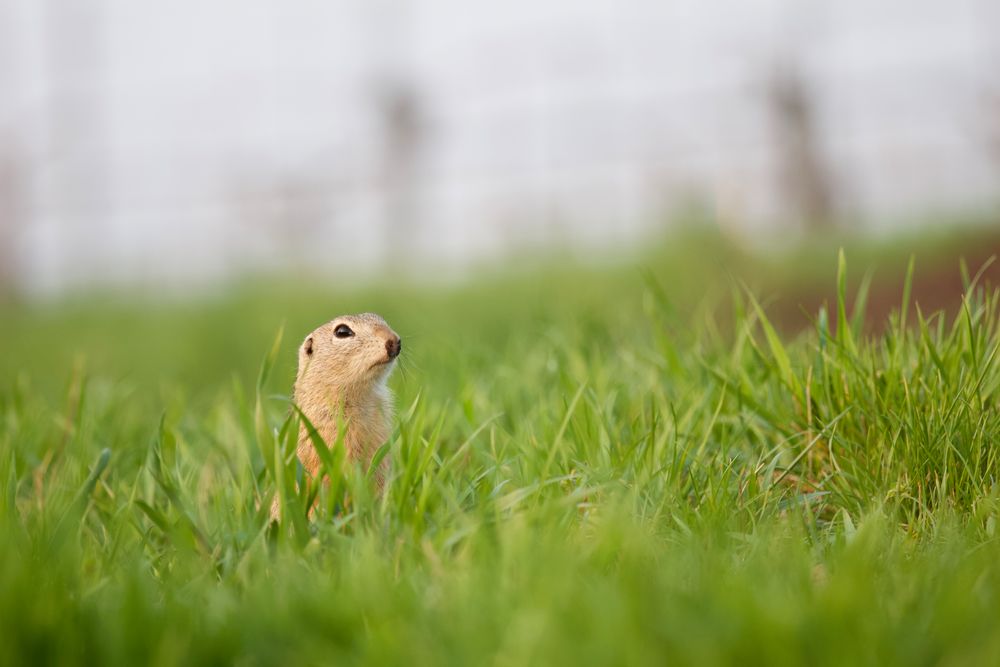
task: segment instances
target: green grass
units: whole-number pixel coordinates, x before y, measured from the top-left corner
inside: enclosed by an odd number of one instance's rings
[[[1000,544],[997,540],[1000,296],[970,279],[957,316],[924,312],[908,298],[887,322],[865,322],[863,291],[828,248],[821,270],[837,299],[800,335],[791,336],[766,318],[776,288],[753,276],[747,260],[718,247],[698,257],[684,248],[648,259],[644,268],[528,270],[455,289],[416,287],[346,291],[290,284],[245,289],[210,301],[177,303],[83,298],[4,312],[0,433],[0,664],[625,664],[996,664],[1000,659]],[[405,339],[403,366],[394,378],[400,417],[389,447],[394,475],[382,499],[369,495],[363,471],[340,466],[335,443],[327,460],[336,473],[311,522],[300,513],[269,530],[265,510],[275,492],[292,508],[308,503],[293,452],[295,425],[288,401],[295,347],[307,330],[338,312],[381,311]],[[907,269],[895,261],[893,283],[908,284]],[[270,345],[283,322],[285,338]]]

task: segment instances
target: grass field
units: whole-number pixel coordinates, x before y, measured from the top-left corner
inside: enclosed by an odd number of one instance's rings
[[[849,248],[846,263],[831,246],[756,263],[715,240],[656,252],[637,263],[599,269],[522,267],[457,287],[318,286],[314,280],[263,283],[189,301],[81,295],[54,304],[11,306],[3,312],[0,423],[0,664],[454,664],[459,665],[1000,664],[999,416],[1000,295],[950,261],[964,285],[947,315],[921,309],[906,258],[898,243],[875,275],[902,294],[894,314],[866,321],[864,272],[881,253]],[[269,530],[264,510],[275,492],[302,508],[288,399],[296,346],[309,330],[337,313],[378,310],[404,336],[403,364],[392,379],[400,416],[389,449],[394,475],[383,498],[370,497],[363,471],[341,466],[335,442],[328,459],[335,472],[311,522],[301,513]],[[793,284],[834,295],[827,308],[802,314],[802,332],[767,318]]]

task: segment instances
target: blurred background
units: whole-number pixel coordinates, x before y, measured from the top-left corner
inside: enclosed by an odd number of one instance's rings
[[[1000,5],[994,0],[544,0],[474,3],[457,0],[296,0],[262,5],[231,0],[140,3],[118,0],[0,0],[0,284],[4,293],[32,297],[97,286],[138,286],[187,290],[244,276],[296,268],[320,275],[378,276],[388,271],[445,278],[521,255],[555,250],[598,259],[631,251],[691,216],[705,221],[738,244],[763,248],[836,230],[879,234],[923,224],[994,223],[1000,195]]]

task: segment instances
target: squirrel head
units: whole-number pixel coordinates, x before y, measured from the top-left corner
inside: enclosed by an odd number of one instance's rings
[[[399,337],[379,315],[372,313],[340,316],[321,326],[306,337],[299,349],[297,387],[307,386],[353,392],[383,381],[388,377],[401,351],[401,342]]]

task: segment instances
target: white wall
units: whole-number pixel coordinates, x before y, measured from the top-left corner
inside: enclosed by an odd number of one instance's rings
[[[381,81],[404,79],[420,94],[425,131],[414,161],[413,216],[404,247],[414,255],[460,262],[531,242],[634,243],[667,210],[694,195],[703,197],[732,223],[752,229],[773,227],[786,206],[775,177],[774,122],[768,107],[768,82],[776,67],[795,62],[816,94],[817,120],[842,213],[896,221],[927,209],[966,209],[993,202],[1000,182],[995,155],[986,147],[989,90],[1000,91],[1000,20],[988,0],[771,0],[713,1],[513,0],[501,4],[455,0],[296,0],[264,5],[231,0],[140,3],[130,0],[93,0],[71,15],[58,0],[0,0],[0,140],[22,152],[33,183],[29,225],[20,240],[27,281],[40,290],[91,280],[211,279],[290,255],[320,265],[372,265],[385,258],[386,175],[384,141],[377,102]]]

